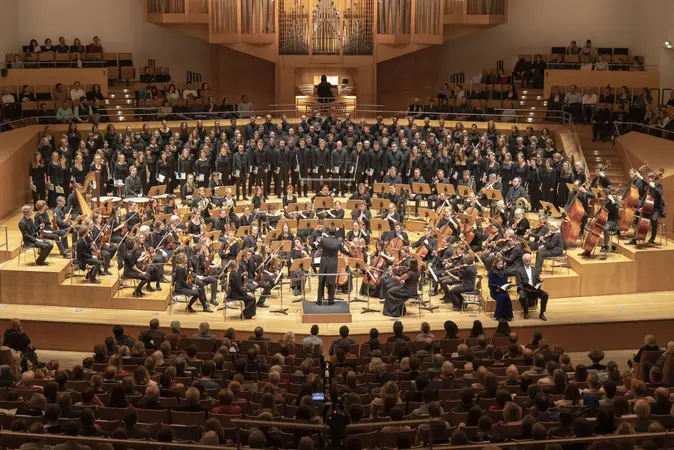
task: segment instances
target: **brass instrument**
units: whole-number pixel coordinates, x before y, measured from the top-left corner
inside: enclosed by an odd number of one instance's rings
[[[524,210],[522,211],[527,211],[531,209],[531,206],[527,199],[523,197],[517,199],[515,203],[517,209],[518,208]]]

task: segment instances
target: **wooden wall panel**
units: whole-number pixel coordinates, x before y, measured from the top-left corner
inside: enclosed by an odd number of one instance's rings
[[[50,69],[12,69],[8,70],[7,77],[0,77],[0,87],[5,86],[42,85],[54,85],[58,83],[69,85],[77,81],[88,87],[94,84],[99,84],[103,95],[107,95],[108,87],[107,69],[103,68],[81,69],[73,69],[54,68]]]
[[[215,91],[220,93],[223,97],[229,97],[230,103],[235,104],[239,102],[242,95],[247,95],[255,110],[268,110],[270,104],[275,103],[275,79],[276,73],[274,63],[218,45],[212,52],[212,66],[216,78],[211,82]]]
[[[31,199],[28,174],[29,166],[38,143],[38,127],[31,126],[0,134],[0,217],[4,217],[13,212]]]

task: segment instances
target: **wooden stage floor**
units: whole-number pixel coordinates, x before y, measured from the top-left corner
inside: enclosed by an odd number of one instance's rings
[[[5,262],[0,264],[0,321],[4,326],[12,318],[19,317],[38,347],[56,350],[88,351],[111,334],[111,325],[122,324],[132,336],[146,328],[151,319],[158,318],[166,329],[172,320],[179,320],[185,330],[196,330],[200,322],[208,321],[220,337],[227,328],[235,328],[244,340],[256,326],[261,326],[274,337],[291,330],[300,336],[308,334],[311,323],[302,323],[301,303],[292,303],[294,298],[287,284],[283,286],[283,306],[288,309],[288,316],[270,312],[280,307],[281,300],[277,290],[270,298],[270,309],[258,308],[258,315],[252,320],[240,321],[236,311],[229,310],[226,320],[222,312],[187,314],[183,303],[169,308],[169,287],[140,299],[132,298],[130,289],[119,290],[119,278],[115,275],[101,278],[103,284],[93,285],[85,282],[82,277],[70,278],[69,261],[57,255],[49,258],[50,266],[34,267],[32,253],[18,265],[18,251],[20,236],[17,225],[20,214],[16,213],[0,222],[7,225],[9,232],[9,250],[0,256]],[[554,336],[570,351],[587,350],[587,336],[598,338],[603,349],[620,349],[637,347],[645,333],[661,331],[668,334],[674,324],[674,281],[670,268],[674,262],[674,241],[661,246],[640,248],[628,247],[621,241],[618,253],[611,254],[605,259],[581,259],[577,247],[568,250],[569,268],[557,267],[552,275],[550,263],[546,262],[543,275],[545,289],[550,295],[546,322],[540,321],[534,312],[528,321],[520,319],[519,306],[515,300],[516,318],[511,324],[525,339],[537,329],[546,329],[546,336]],[[475,319],[482,320],[486,328],[494,328],[497,323],[486,314],[475,309],[460,313],[454,312],[436,296],[431,299],[432,305],[441,307],[431,313],[410,305],[407,315],[399,320],[414,334],[424,320],[435,330],[441,330],[445,320],[452,320],[466,333]],[[361,341],[374,326],[384,334],[390,332],[393,320],[377,312],[360,314],[365,303],[351,303],[352,322],[348,324],[353,335]],[[337,336],[341,323],[320,324],[323,336]],[[317,282],[314,278],[306,300],[315,300]],[[371,299],[373,309],[382,310],[378,300]],[[483,284],[483,296],[488,299],[486,275]],[[68,333],[69,339],[54,339],[64,332]],[[410,240],[415,240],[418,233],[410,232]]]

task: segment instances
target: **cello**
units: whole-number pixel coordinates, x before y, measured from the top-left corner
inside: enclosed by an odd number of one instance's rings
[[[629,189],[622,198],[622,207],[620,212],[618,225],[621,232],[625,232],[630,229],[634,222],[634,218],[639,199],[639,192],[637,187],[631,182]],[[648,163],[646,161],[636,172],[641,172],[646,168]]]
[[[640,215],[634,239],[638,240],[645,240],[649,230],[654,209],[655,203],[654,197],[650,192],[650,185],[646,189],[645,197],[640,211]],[[662,167],[654,180],[655,181],[661,178],[664,174],[665,170]]]
[[[578,240],[581,230],[581,222],[585,214],[585,210],[581,202],[578,198],[581,190],[578,190],[573,201],[567,210],[563,212],[564,219],[561,225],[561,228],[563,239],[569,242],[575,242]]]
[[[595,217],[586,225],[585,239],[583,243],[583,250],[589,255],[593,251],[603,234],[604,229],[608,220],[608,211],[602,204],[601,208]]]

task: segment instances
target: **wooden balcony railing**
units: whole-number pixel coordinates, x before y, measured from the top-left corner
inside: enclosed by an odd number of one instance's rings
[[[504,23],[507,12],[507,0],[444,0],[444,24],[493,24]]]
[[[209,5],[208,0],[147,0],[146,4],[147,20],[154,23],[208,23],[209,11]]]

